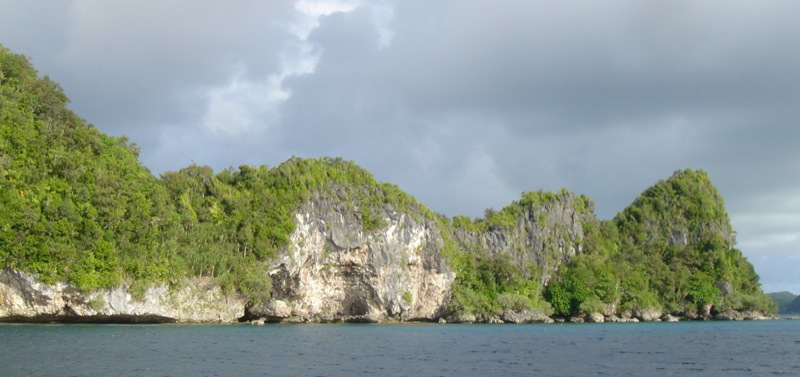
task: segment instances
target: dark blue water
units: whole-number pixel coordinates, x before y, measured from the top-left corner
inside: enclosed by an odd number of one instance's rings
[[[615,324],[500,325],[280,325],[259,327],[246,325],[212,326],[164,325],[0,325],[0,376],[461,376],[733,376],[778,375],[800,376],[800,321],[781,321],[755,322],[702,322]]]

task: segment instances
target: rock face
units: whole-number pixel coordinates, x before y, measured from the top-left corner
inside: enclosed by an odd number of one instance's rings
[[[506,323],[552,323],[553,319],[541,312],[533,310],[523,310],[519,311],[505,310],[502,314],[501,319]]]
[[[528,271],[529,277],[536,277],[541,287],[545,286],[559,265],[582,251],[581,241],[584,237],[583,222],[588,221],[596,221],[592,208],[587,208],[583,197],[579,198],[564,190],[535,204],[521,205],[522,209],[512,226],[491,226],[485,233],[473,233],[463,229],[456,229],[455,237],[465,250],[486,250],[490,255],[505,254],[511,256],[517,265]],[[582,201],[580,205],[575,201]],[[537,195],[542,193],[531,193]]]
[[[199,279],[187,283],[181,288],[171,290],[166,286],[158,286],[147,289],[141,300],[135,300],[125,287],[118,287],[84,294],[74,287],[60,282],[53,285],[43,284],[35,276],[6,268],[0,274],[0,317],[7,321],[60,322],[121,322],[144,323],[181,322],[199,323],[222,322],[232,322],[243,315],[244,301],[223,295],[219,288],[208,284]]]
[[[721,312],[714,316],[714,319],[719,320],[735,321],[748,320],[771,320],[778,319],[778,315],[766,315],[763,313],[758,311],[748,310],[739,311],[733,310],[728,310]]]
[[[316,199],[310,201],[296,213],[296,229],[287,252],[281,256],[270,273],[273,286],[273,302],[260,307],[248,308],[249,318],[266,318],[275,321],[292,317],[296,320],[321,322],[340,321],[374,322],[383,321],[437,320],[443,315],[455,276],[441,255],[443,244],[440,230],[433,221],[387,208],[379,215],[385,226],[365,232],[360,212],[349,208],[341,201]],[[279,314],[270,308],[278,301],[285,303],[288,308]]]
[[[660,309],[652,307],[647,307],[649,308],[644,308],[637,311],[635,315],[639,320],[647,322],[660,321],[661,317],[663,313]]]
[[[587,315],[585,319],[586,319],[587,322],[596,323],[601,323],[605,322],[605,316],[601,313],[592,313]]]

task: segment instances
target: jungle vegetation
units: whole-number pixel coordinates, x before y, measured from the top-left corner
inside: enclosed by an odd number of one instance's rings
[[[0,47],[0,263],[5,267],[36,273],[43,282],[67,281],[81,289],[90,290],[126,284],[136,293],[153,284],[181,285],[190,276],[213,278],[220,286],[256,301],[268,299],[272,285],[266,273],[268,263],[285,248],[294,229],[293,212],[313,196],[334,196],[358,213],[365,232],[374,231],[386,225],[379,211],[387,206],[437,223],[444,241],[443,253],[457,274],[451,310],[472,313],[495,313],[504,309],[538,309],[560,316],[655,307],[674,313],[700,313],[712,310],[751,308],[774,312],[775,304],[761,292],[756,273],[737,248],[722,199],[704,171],[683,170],[648,189],[613,219],[601,221],[593,216],[591,199],[564,191],[556,193],[530,192],[500,211],[487,210],[485,218],[471,219],[459,215],[451,220],[433,213],[395,185],[378,182],[369,172],[340,158],[290,159],[275,167],[244,165],[215,172],[210,167],[194,165],[156,177],[138,161],[138,147],[127,138],[107,136],[67,108],[68,100],[61,87],[47,76],[40,77],[27,58]],[[583,236],[562,241],[579,243],[581,252],[559,264],[554,274],[545,281],[534,262],[476,247],[468,248],[456,235],[466,232],[475,236],[516,227],[524,216],[539,213],[534,219],[543,230],[551,220],[537,210],[567,200],[582,217]]]

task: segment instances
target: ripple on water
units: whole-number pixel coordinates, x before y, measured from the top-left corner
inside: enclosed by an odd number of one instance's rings
[[[436,375],[465,377],[481,375],[526,376],[531,374],[569,376],[599,375],[618,376],[703,375],[747,376],[756,375],[800,375],[800,321],[769,321],[765,322],[628,324],[560,325],[383,325],[269,326],[120,326],[0,325],[0,365],[3,376],[87,376],[104,375],[127,376],[217,376],[237,375],[348,376]]]

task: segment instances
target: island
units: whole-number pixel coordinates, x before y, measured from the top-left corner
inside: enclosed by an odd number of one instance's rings
[[[722,198],[704,170],[683,169],[650,187],[612,219],[598,220],[591,198],[562,189],[556,192],[528,191],[500,210],[487,209],[483,218],[449,217],[434,212],[394,184],[381,182],[355,163],[338,158],[291,158],[274,167],[245,165],[216,172],[209,167],[194,165],[156,177],[139,162],[137,146],[127,138],[108,136],[67,108],[68,98],[57,83],[33,69],[27,58],[0,47],[0,322],[234,323],[425,322],[457,323],[612,322],[764,319],[775,318],[777,306],[761,289],[758,275],[740,251]]]

